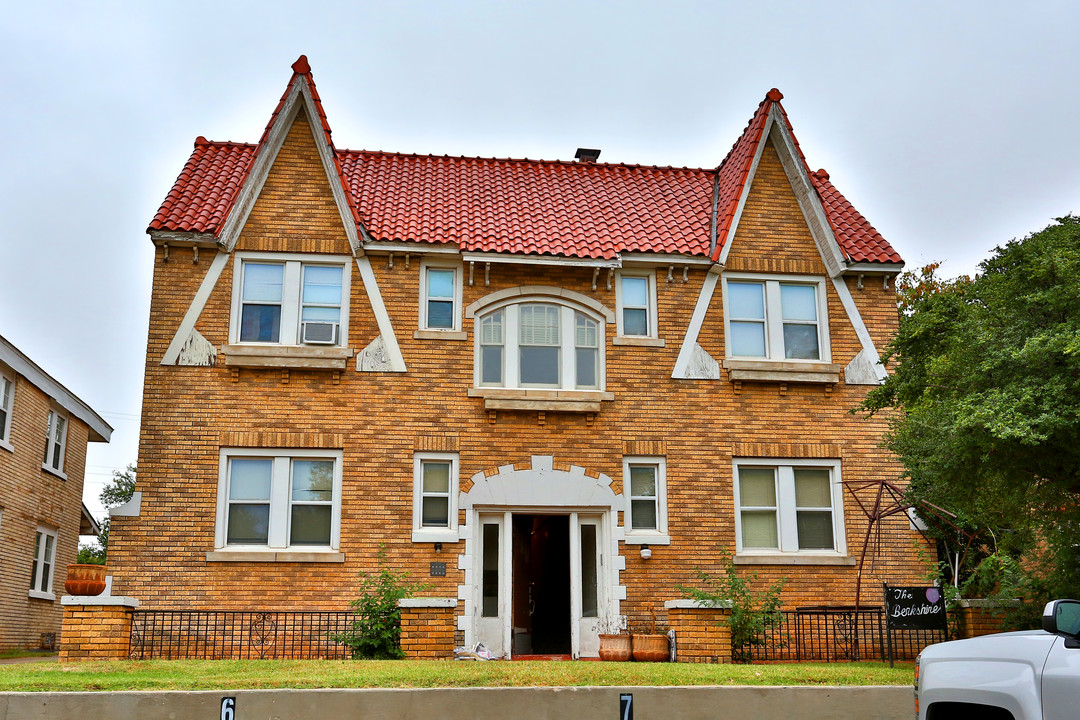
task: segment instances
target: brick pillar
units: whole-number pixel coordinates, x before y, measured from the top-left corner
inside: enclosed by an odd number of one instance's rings
[[[959,617],[958,626],[960,637],[969,638],[1003,631],[1003,627],[1009,611],[1019,605],[1019,601],[998,601],[982,599],[961,599],[955,611]]]
[[[448,659],[453,657],[456,623],[457,600],[453,598],[408,598],[398,601],[401,612],[401,630],[400,645],[406,656],[411,659]]]
[[[133,609],[139,605],[138,599],[116,596],[62,596],[61,601],[64,611],[60,648],[60,661],[128,659]]]
[[[697,601],[684,599],[665,602],[665,607],[668,612],[668,626],[676,632],[677,661],[682,662],[731,663],[730,630],[725,621],[730,614],[730,607],[712,607],[702,604]]]

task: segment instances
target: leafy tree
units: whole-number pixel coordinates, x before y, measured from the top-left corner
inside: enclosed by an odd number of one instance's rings
[[[899,287],[901,313],[898,334],[885,355],[897,364],[885,383],[871,391],[860,408],[871,413],[894,408],[885,445],[899,456],[910,480],[909,499],[929,517],[940,507],[955,516],[938,525],[938,536],[952,543],[960,554],[950,558],[955,585],[987,557],[1012,557],[1033,577],[1026,584],[1032,597],[1065,593],[1077,586],[1080,536],[1080,217],[1069,216],[1026,238],[997,247],[975,278],[944,280],[936,276],[936,264],[904,277]]]
[[[99,496],[101,503],[108,509],[124,504],[130,500],[135,489],[136,477],[136,466],[129,464],[124,471],[113,470],[113,479],[105,485]],[[110,521],[107,516],[99,525],[99,532],[96,543],[80,543],[77,560],[79,563],[94,564],[105,564],[107,560],[107,554],[110,526]]]

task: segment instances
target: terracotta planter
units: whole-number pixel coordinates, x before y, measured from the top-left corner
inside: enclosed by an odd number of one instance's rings
[[[631,636],[623,634],[600,634],[599,637],[600,642],[599,655],[602,660],[609,661],[630,661],[632,654]]]
[[[67,577],[64,585],[66,592],[72,595],[91,596],[99,595],[105,590],[106,584],[105,578],[107,566],[94,564],[68,564],[67,569]]]
[[[632,653],[635,661],[650,662],[663,662],[669,660],[669,641],[667,635],[659,634],[634,634],[632,638]]]

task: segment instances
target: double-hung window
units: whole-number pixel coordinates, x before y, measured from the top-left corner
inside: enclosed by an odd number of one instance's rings
[[[749,554],[808,553],[841,554],[846,553],[839,461],[776,461],[738,459],[735,463],[735,479],[737,546],[739,552]]]
[[[5,447],[10,449],[11,431],[11,420],[13,407],[14,393],[14,382],[13,377],[0,370],[0,447]]]
[[[727,357],[733,358],[781,361],[829,361],[826,296],[824,280],[791,276],[726,275],[724,281],[724,293],[727,340]]]
[[[40,526],[36,529],[30,586],[30,596],[41,599],[54,599],[52,589],[57,535],[55,529]]]
[[[624,513],[625,538],[628,543],[668,544],[666,498],[666,461],[664,457],[630,456],[623,458],[623,493],[626,501]]]
[[[233,342],[275,345],[342,345],[347,337],[349,266],[347,259],[338,257],[283,255],[264,253],[239,254],[234,285]]]
[[[414,542],[457,542],[458,513],[457,506],[458,482],[458,457],[456,453],[419,453],[414,456],[414,518],[412,538]]]
[[[256,549],[335,549],[339,544],[342,452],[332,450],[298,450],[237,449],[221,451],[217,547]]]
[[[509,304],[489,311],[477,319],[477,353],[476,370],[478,385],[490,387],[599,390],[603,385],[603,321],[579,308],[550,302],[523,302]]]
[[[636,338],[658,338],[657,327],[655,273],[620,270],[617,279],[616,292],[617,314],[617,333],[619,337]]]
[[[63,475],[67,430],[67,418],[54,410],[49,410],[46,432],[46,445],[42,464],[43,468],[57,474]]]
[[[462,281],[460,267],[436,265],[423,260],[421,268],[420,329],[435,331],[460,331]]]

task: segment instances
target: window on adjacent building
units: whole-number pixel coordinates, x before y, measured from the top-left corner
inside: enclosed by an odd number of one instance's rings
[[[461,278],[460,268],[429,264],[425,260],[421,265],[421,283],[420,328],[426,330],[440,330],[453,331],[460,330]]]
[[[11,419],[13,407],[14,391],[14,378],[5,373],[0,372],[0,444],[10,444],[11,432]]]
[[[31,596],[51,598],[57,536],[56,530],[40,526],[36,530],[30,587]]]
[[[618,325],[617,331],[619,336],[657,338],[655,290],[655,273],[635,273],[621,270],[618,275],[616,296]]]
[[[43,467],[57,473],[63,473],[67,430],[67,418],[54,410],[50,410],[48,415],[45,452],[43,459]]]
[[[233,342],[290,345],[342,345],[347,335],[349,265],[345,259],[310,256],[284,256],[268,254],[248,254],[240,257],[234,291]]]
[[[414,522],[413,541],[452,542],[457,540],[457,530],[458,456],[453,453],[419,453],[414,456]]]
[[[666,481],[666,460],[661,457],[624,457],[623,466],[623,493],[626,500],[624,520],[627,542],[649,542],[661,544],[667,543]]]
[[[734,275],[724,279],[725,318],[727,323],[727,355],[732,358],[762,359],[782,361],[793,360],[827,360],[829,356],[824,284],[822,280],[781,277],[756,278],[750,275]]]
[[[735,464],[738,548],[740,552],[844,552],[843,517],[839,462],[791,461],[785,465],[753,460],[738,460]]]
[[[603,321],[580,308],[549,302],[516,302],[490,311],[478,318],[476,374],[479,386],[516,388],[603,389]]]
[[[237,449],[221,451],[218,547],[233,546],[257,548],[337,548],[339,535],[342,455],[341,451]]]

